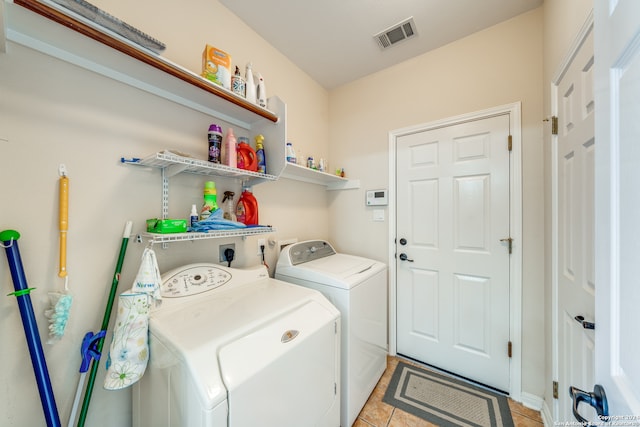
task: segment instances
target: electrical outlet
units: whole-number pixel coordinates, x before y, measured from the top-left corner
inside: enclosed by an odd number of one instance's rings
[[[266,240],[263,238],[259,238],[258,241],[257,250],[257,254],[260,256],[262,256],[262,252],[261,247],[264,246],[266,252]]]
[[[226,259],[224,255],[225,250],[230,248],[231,249],[235,251],[235,243],[231,243],[231,244],[220,245],[219,248],[219,261],[222,262],[226,262]]]

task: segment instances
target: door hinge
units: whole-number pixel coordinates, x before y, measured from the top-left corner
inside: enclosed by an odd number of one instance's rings
[[[551,131],[552,135],[558,135],[558,117],[556,116],[552,116],[551,119]]]
[[[554,399],[558,399],[558,391],[559,385],[557,381],[553,381],[553,397]]]
[[[509,254],[512,254],[512,248],[513,240],[511,237],[507,237],[509,238],[500,239],[501,242],[508,242],[508,248]]]
[[[509,135],[508,138],[508,151],[512,151],[512,135]]]
[[[508,357],[511,358],[512,358],[512,343],[510,340],[508,343]]]

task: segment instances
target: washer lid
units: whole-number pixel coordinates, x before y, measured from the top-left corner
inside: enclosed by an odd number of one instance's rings
[[[276,270],[276,277],[286,280],[287,278],[298,279],[345,289],[353,288],[374,274],[386,268],[384,264],[374,260],[346,254],[336,254],[293,266],[289,265],[279,264]]]
[[[163,304],[159,309],[152,311],[150,319],[150,339],[159,341],[181,360],[197,392],[197,396],[203,408],[211,409],[227,398],[227,391],[222,380],[220,370],[217,364],[218,353],[221,347],[251,332],[264,328],[277,319],[287,318],[300,307],[313,301],[323,307],[329,317],[338,318],[340,313],[319,292],[268,278],[238,286],[233,286],[225,291],[225,285],[212,291],[173,299],[170,304]]]

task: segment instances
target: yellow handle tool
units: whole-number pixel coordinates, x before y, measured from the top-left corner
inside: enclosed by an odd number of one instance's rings
[[[68,203],[69,179],[64,174],[59,181],[59,222],[60,240],[59,271],[58,276],[62,278],[67,276],[66,261],[67,232],[68,228]]]

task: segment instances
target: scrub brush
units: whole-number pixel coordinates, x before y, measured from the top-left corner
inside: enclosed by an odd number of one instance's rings
[[[49,318],[49,336],[48,343],[53,344],[59,340],[63,335],[66,327],[72,302],[72,297],[69,292],[68,283],[68,277],[66,265],[66,255],[68,220],[68,204],[69,182],[64,165],[60,165],[59,170],[60,175],[59,186],[59,226],[60,238],[59,271],[58,276],[65,279],[64,292],[50,292],[49,295],[51,304],[51,308],[45,311],[45,315]]]

